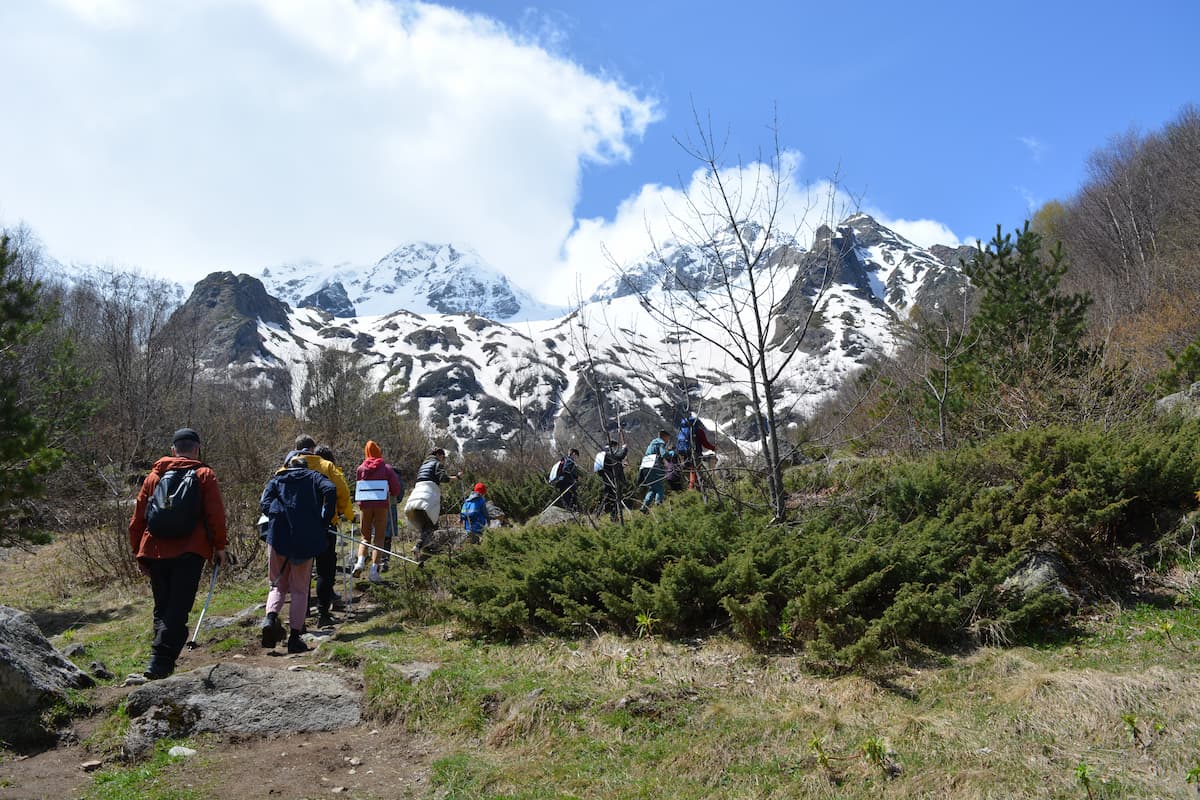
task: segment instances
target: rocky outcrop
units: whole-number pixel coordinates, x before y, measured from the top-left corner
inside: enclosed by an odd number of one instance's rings
[[[340,282],[335,281],[298,300],[298,306],[315,308],[329,313],[336,317],[355,317],[355,307],[343,286]]]
[[[131,721],[123,747],[128,757],[141,756],[160,738],[181,738],[201,732],[260,734],[283,734],[340,729],[357,725],[361,718],[361,694],[336,675],[226,664],[216,664],[146,684],[134,690],[127,698],[126,709]]]
[[[88,687],[94,684],[94,680],[53,648],[29,615],[14,608],[0,605],[0,740],[11,743],[37,741],[51,734],[42,727],[40,713],[55,703],[66,700],[68,690]]]

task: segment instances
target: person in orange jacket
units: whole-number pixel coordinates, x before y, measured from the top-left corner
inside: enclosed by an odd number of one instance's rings
[[[173,673],[179,655],[187,640],[187,620],[193,607],[201,575],[206,561],[211,561],[217,566],[225,566],[227,541],[226,517],[218,481],[213,470],[200,460],[200,437],[192,428],[181,428],[174,433],[170,456],[160,458],[143,481],[128,528],[130,545],[140,572],[149,578],[154,601],[151,655],[144,677],[152,680],[164,678]],[[162,500],[169,488],[173,489],[174,506],[179,510],[164,509]]]

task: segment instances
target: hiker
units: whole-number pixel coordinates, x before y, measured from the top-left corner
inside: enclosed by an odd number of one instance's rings
[[[382,554],[378,549],[367,548],[368,543],[382,549],[386,535],[389,497],[397,497],[402,493],[403,488],[393,467],[384,461],[379,444],[369,440],[364,447],[364,460],[356,470],[357,481],[381,481],[387,484],[386,498],[359,501],[361,517],[361,531],[364,544],[360,545],[357,559],[352,574],[357,578],[365,566],[369,551],[371,562],[368,579],[371,583],[382,583],[380,567]]]
[[[399,523],[398,504],[406,489],[405,482],[399,469],[391,465],[393,471],[400,484],[400,492],[396,495],[389,495],[387,526],[383,546],[385,551],[382,556],[380,571],[387,572],[390,565],[390,558],[393,547],[393,540],[399,531]]]
[[[479,482],[474,485],[473,490],[463,503],[460,512],[460,518],[467,533],[467,541],[478,544],[489,520],[489,514],[486,496],[487,489],[485,484]]]
[[[664,484],[673,491],[679,491],[684,488],[683,479],[678,457],[674,449],[670,449],[664,457]]]
[[[703,450],[715,452],[716,448],[708,438],[706,428],[701,420],[693,410],[680,421],[675,450],[681,465],[686,465],[688,472],[688,489],[695,489],[697,485],[700,462],[703,457]]]
[[[567,455],[563,456],[552,471],[554,477],[551,483],[560,493],[555,504],[567,510],[578,511],[578,471],[577,460],[579,456],[579,449],[571,448]]]
[[[600,467],[598,471],[603,485],[603,493],[601,505],[601,514],[607,509],[613,521],[622,521],[622,513],[625,478],[624,471],[624,460],[628,453],[628,448],[625,444],[623,430],[619,430],[620,441],[610,440],[606,448],[597,458]]]
[[[336,465],[331,448],[324,446],[318,447],[310,435],[302,433],[295,438],[294,449],[284,458],[282,470],[296,457],[303,457],[308,468],[319,472],[331,480],[336,489],[338,518],[353,523],[355,513],[348,485],[343,472]],[[318,627],[325,627],[333,624],[332,610],[336,572],[336,555],[337,539],[335,531],[337,519],[327,532],[327,549],[317,556],[314,565],[318,618]]]
[[[414,556],[419,559],[422,550],[429,545],[431,535],[435,531],[441,504],[440,484],[461,477],[461,474],[450,476],[444,465],[446,454],[443,448],[438,447],[431,450],[419,469],[414,482],[414,486],[405,507],[405,514],[409,524],[417,530],[418,537],[413,549]]]
[[[130,545],[140,573],[149,577],[153,596],[153,639],[149,664],[143,674],[147,679],[156,680],[171,675],[187,638],[187,620],[192,608],[205,562],[212,561],[215,569],[225,566],[227,540],[226,517],[218,481],[212,469],[200,461],[200,437],[192,428],[181,428],[174,433],[170,455],[158,459],[142,483],[128,529]]]
[[[329,627],[335,622],[331,612],[335,606],[335,588],[337,557],[337,518],[326,533],[327,543],[326,549],[316,557],[314,564],[318,618],[317,627]],[[329,446],[321,445],[313,448],[313,454],[320,459],[306,458],[308,467],[322,473],[334,484],[337,494],[338,518],[351,523],[355,517],[344,473],[337,465],[333,452]]]
[[[668,451],[668,442],[669,432],[665,430],[660,430],[657,437],[648,444],[639,472],[639,486],[647,486],[647,492],[643,500],[640,510],[644,513],[649,513],[649,506],[663,503],[665,496],[665,457]]]
[[[319,472],[308,468],[305,455],[297,455],[267,483],[260,499],[260,510],[268,519],[266,530],[269,589],[266,606],[266,618],[261,628],[261,643],[264,648],[272,648],[284,638],[285,632],[278,618],[286,594],[289,599],[289,628],[287,652],[300,653],[309,650],[301,637],[304,630],[314,558],[327,550],[329,528],[337,513],[337,492],[333,481]]]

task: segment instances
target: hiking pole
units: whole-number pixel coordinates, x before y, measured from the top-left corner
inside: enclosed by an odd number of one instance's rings
[[[219,569],[219,564],[214,561],[208,593],[191,640],[187,644],[188,649],[195,649],[198,645],[196,640],[208,607],[213,595]]]
[[[395,552],[363,541],[359,541],[339,532],[334,535],[352,542],[358,541],[357,543],[368,548],[381,552],[405,561],[419,565],[421,562],[406,556],[401,555]]]

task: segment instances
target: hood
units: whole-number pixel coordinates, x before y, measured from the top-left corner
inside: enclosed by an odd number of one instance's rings
[[[192,469],[201,467],[206,465],[204,463],[195,459],[172,456],[165,456],[156,461],[151,470],[161,476],[168,471],[175,469]]]
[[[385,462],[382,457],[371,457],[364,459],[361,465],[361,468],[368,471],[380,468]]]

